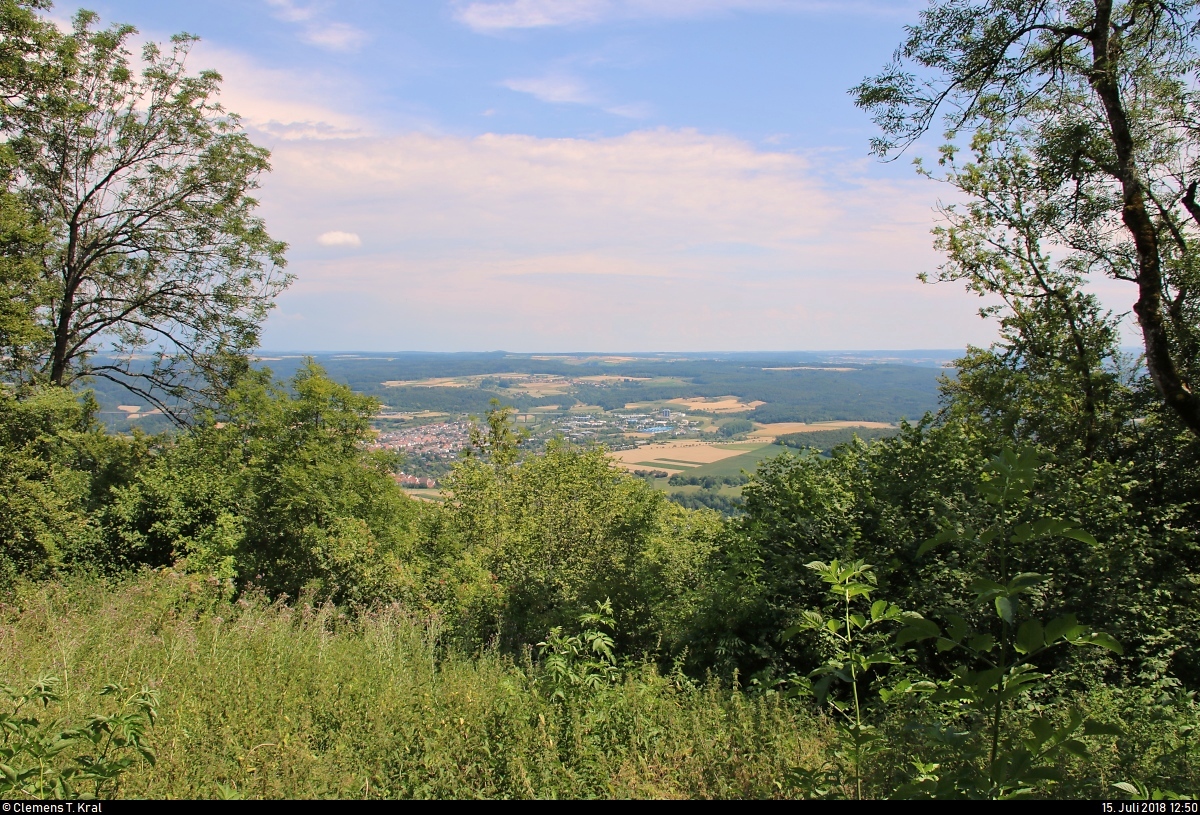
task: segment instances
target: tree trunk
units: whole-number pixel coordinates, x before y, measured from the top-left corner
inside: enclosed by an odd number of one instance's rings
[[[1196,436],[1200,438],[1200,400],[1184,379],[1172,355],[1162,302],[1162,271],[1158,235],[1146,206],[1146,195],[1137,169],[1134,143],[1118,85],[1113,51],[1119,48],[1119,33],[1111,33],[1112,0],[1095,0],[1096,17],[1092,35],[1093,64],[1089,82],[1104,106],[1118,162],[1123,198],[1122,219],[1132,236],[1136,248],[1138,265],[1137,280],[1139,296],[1134,308],[1143,337],[1148,371],[1165,403]]]

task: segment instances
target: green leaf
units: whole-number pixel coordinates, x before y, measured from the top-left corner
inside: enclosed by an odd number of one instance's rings
[[[867,656],[861,661],[864,666],[880,664],[901,664],[900,659],[894,655],[888,652],[880,651]]]
[[[1090,752],[1084,743],[1076,739],[1071,739],[1062,743],[1061,747],[1066,751],[1080,758],[1086,758],[1090,756]]]
[[[779,638],[780,642],[785,642],[793,638],[802,631],[809,630],[809,627],[801,623],[790,626],[780,633]]]
[[[1076,529],[1067,529],[1060,532],[1060,535],[1079,541],[1092,546],[1097,546],[1098,542],[1093,536],[1084,530],[1075,528]]]
[[[954,613],[947,613],[945,616],[946,626],[945,624],[946,634],[948,638],[957,642],[962,640],[968,632],[969,628],[965,620],[961,615]]]
[[[1051,644],[1061,638],[1072,639],[1078,636],[1080,628],[1077,618],[1074,614],[1066,614],[1053,620],[1045,626],[1044,639],[1046,643]]]
[[[816,698],[818,705],[823,705],[827,699],[830,687],[834,678],[832,675],[826,675],[813,684],[812,689],[813,694]]]
[[[1087,644],[1097,646],[1113,652],[1119,655],[1124,653],[1123,647],[1117,640],[1107,633],[1101,632],[1094,632],[1071,640],[1072,644],[1081,645]]]
[[[1014,611],[1012,601],[1007,597],[999,596],[995,598],[995,606],[999,617],[1003,620],[1011,625],[1014,620]]]
[[[1007,589],[1009,594],[1025,593],[1028,589],[1045,582],[1049,579],[1047,576],[1035,573],[1022,573],[1013,578],[1008,584]]]
[[[873,603],[870,610],[870,613],[872,621],[878,621],[886,613],[889,603],[884,600],[878,600]]]
[[[940,532],[936,535],[920,544],[916,553],[916,557],[921,557],[936,547],[957,537],[957,533],[952,529],[947,529]]]
[[[1016,648],[1019,653],[1030,654],[1042,648],[1045,643],[1042,624],[1037,619],[1030,619],[1022,623],[1018,630],[1016,641]]]
[[[982,634],[974,637],[968,642],[968,647],[979,653],[986,653],[992,650],[996,644],[994,636],[990,634]]]
[[[899,632],[895,643],[897,647],[910,643],[941,636],[941,631],[937,624],[918,615],[905,615],[907,626]]]
[[[1031,729],[1033,733],[1036,745],[1039,747],[1047,742],[1053,737],[1055,730],[1052,722],[1048,719],[1044,717],[1036,717],[1031,724]]]
[[[1034,533],[1034,526],[1029,523],[1022,523],[1015,527],[1011,537],[1011,541],[1018,544],[1022,544],[1028,542]]]
[[[996,596],[1004,593],[1005,587],[998,583],[989,579],[983,578],[977,578],[970,584],[970,590],[977,595],[977,599],[981,602],[985,602]]]

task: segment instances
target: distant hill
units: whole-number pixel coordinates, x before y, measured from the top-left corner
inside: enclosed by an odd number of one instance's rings
[[[745,403],[764,403],[739,415],[757,422],[814,422],[839,419],[885,422],[917,418],[938,407],[938,378],[954,372],[946,366],[961,352],[953,351],[883,351],[699,354],[513,354],[504,352],[470,353],[312,354],[334,379],[376,397],[393,411],[483,415],[493,398],[522,411],[555,406],[596,405],[606,410],[619,410],[630,404],[677,399],[733,396]],[[101,418],[111,430],[126,431],[136,425],[152,433],[170,426],[165,417],[149,415],[149,405],[110,382],[100,380],[91,384],[101,405]],[[281,380],[290,377],[306,358],[303,354],[262,352],[257,363],[269,367]],[[540,377],[533,385],[518,377]]]

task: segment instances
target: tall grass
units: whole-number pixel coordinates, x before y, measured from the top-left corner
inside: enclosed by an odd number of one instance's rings
[[[628,668],[623,682],[598,690],[577,689],[557,703],[539,686],[536,669],[490,652],[467,656],[438,649],[436,620],[416,620],[397,607],[349,615],[329,606],[270,604],[261,599],[223,600],[217,586],[160,572],[115,584],[84,580],[24,586],[0,606],[0,681],[18,686],[49,673],[62,679],[61,717],[70,723],[94,711],[97,691],[109,682],[158,690],[160,718],[151,738],[159,756],[156,765],[140,764],[125,774],[119,793],[128,797],[189,798],[234,794],[250,797],[769,797],[785,794],[789,767],[819,765],[823,742],[817,721],[777,701],[661,674],[650,666]]]

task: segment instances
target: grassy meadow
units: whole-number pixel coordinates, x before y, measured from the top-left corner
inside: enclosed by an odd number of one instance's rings
[[[0,607],[0,668],[8,684],[20,688],[44,676],[58,677],[63,700],[45,713],[70,725],[117,704],[96,695],[109,682],[158,692],[158,720],[149,737],[158,762],[137,762],[123,776],[115,793],[123,797],[179,798],[250,797],[287,798],[771,797],[786,794],[789,767],[818,765],[823,746],[821,721],[773,696],[750,697],[714,683],[699,684],[680,675],[664,675],[650,665],[625,665],[623,681],[592,690],[576,689],[557,699],[532,664],[486,651],[468,656],[438,647],[438,621],[415,619],[396,606],[351,616],[328,605],[269,603],[255,595],[229,602],[211,582],[158,571],[114,583],[81,579],[25,586]]]

